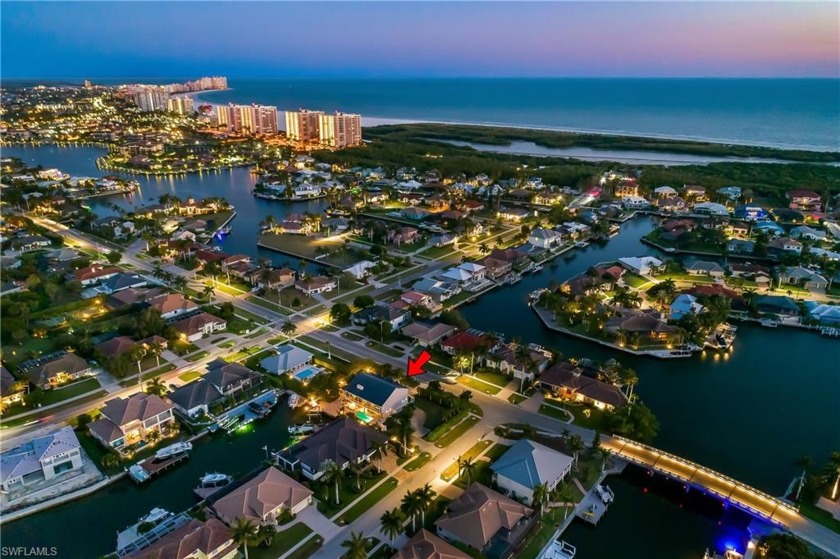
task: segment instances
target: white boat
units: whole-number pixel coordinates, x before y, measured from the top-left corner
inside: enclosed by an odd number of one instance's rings
[[[160,449],[155,454],[155,460],[163,460],[186,453],[192,450],[192,444],[189,442],[180,442]]]
[[[777,320],[768,318],[764,318],[759,321],[761,326],[772,328],[774,328],[778,327],[779,323]]]
[[[144,534],[149,532],[153,528],[174,515],[170,512],[162,508],[153,508],[148,514],[142,517],[134,524],[119,532],[117,536],[117,548],[118,552],[129,546]],[[142,527],[142,534],[140,529]]]
[[[288,430],[289,434],[296,435],[311,433],[315,428],[315,426],[310,424],[303,424],[299,425],[288,426]]]
[[[288,405],[290,408],[294,408],[298,406],[300,398],[298,394],[296,393],[291,393],[288,400]]]
[[[543,270],[545,268],[541,265],[538,265],[533,268],[533,272],[535,273]]]
[[[598,496],[605,505],[611,504],[614,500],[614,494],[610,488],[599,484],[595,486],[595,491]]]
[[[576,243],[575,246],[579,248],[585,248],[589,246],[589,243],[586,241],[580,241]]]
[[[216,472],[206,474],[200,478],[200,487],[205,488],[211,488],[224,486],[231,482],[232,477],[221,473]]]
[[[146,481],[151,477],[147,471],[138,464],[133,464],[128,470],[129,476],[137,482],[142,483]]]
[[[140,518],[139,524],[149,523],[156,524],[173,514],[165,509],[156,507],[151,510],[150,513],[145,516]]]

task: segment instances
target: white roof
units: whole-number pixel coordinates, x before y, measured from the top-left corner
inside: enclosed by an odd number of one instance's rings
[[[702,202],[694,205],[694,210],[704,210],[714,214],[723,215],[728,215],[729,211],[727,207],[721,204],[712,202]]]
[[[20,446],[0,455],[0,483],[41,470],[41,462],[63,453],[69,452],[80,447],[79,442],[72,428],[68,426],[50,434],[33,439]]]
[[[471,273],[459,267],[450,270],[442,274],[443,277],[451,279],[458,281],[466,281],[472,278],[472,274]]]
[[[363,274],[367,270],[376,266],[376,263],[367,260],[363,260],[344,270],[344,272],[350,273],[357,276]]]
[[[677,191],[673,188],[669,186],[661,186],[657,188],[653,191],[657,194],[677,194]]]
[[[311,360],[314,355],[307,351],[289,344],[285,344],[275,347],[278,353],[270,356],[262,360],[260,365],[268,371],[271,372],[281,373],[294,368]]]
[[[486,268],[482,265],[471,262],[467,262],[460,264],[459,268],[473,274],[483,271]]]
[[[538,228],[531,231],[530,236],[537,238],[549,239],[559,237],[562,235],[555,230],[543,228]]]
[[[629,268],[641,269],[647,267],[659,267],[664,263],[655,257],[645,256],[643,257],[630,257],[620,258],[619,262]]]

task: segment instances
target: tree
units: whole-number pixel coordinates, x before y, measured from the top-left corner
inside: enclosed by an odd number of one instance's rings
[[[810,456],[804,456],[798,460],[797,459],[796,465],[802,469],[802,475],[799,482],[796,494],[795,500],[798,501],[809,470],[810,470],[812,464],[812,460]]]
[[[349,323],[352,312],[349,306],[343,303],[337,303],[331,306],[330,313],[330,318],[338,324],[345,324]]]
[[[347,549],[347,552],[343,555],[344,559],[367,559],[367,553],[368,541],[362,532],[351,532],[350,537],[341,543],[341,546]]]
[[[323,472],[322,479],[326,485],[334,484],[335,492],[335,502],[336,506],[340,503],[339,486],[341,478],[343,474],[341,467],[331,460],[327,460],[323,462],[322,468]]]
[[[108,253],[106,257],[109,263],[115,265],[119,263],[122,260],[123,254],[121,251],[113,250]]]
[[[374,442],[371,447],[372,452],[376,455],[377,461],[377,470],[381,472],[381,460],[383,456],[387,456],[388,450],[388,441],[386,440]]]
[[[533,488],[532,499],[531,507],[538,508],[540,515],[544,514],[545,505],[546,505],[549,499],[549,493],[545,483],[540,483]]]
[[[760,559],[815,559],[819,556],[811,552],[809,548],[805,542],[794,535],[781,533],[769,535],[762,538],[759,544],[757,557]]]
[[[273,543],[274,537],[276,534],[276,529],[272,526],[267,524],[259,527],[257,535],[257,539],[260,543],[266,547],[270,547]],[[288,509],[282,509],[281,516],[284,514],[289,514]]]
[[[142,375],[141,362],[145,354],[145,350],[139,345],[131,349],[129,353],[130,358],[132,362],[136,362],[138,373],[138,386],[142,388]]]
[[[416,532],[416,518],[420,511],[421,504],[417,492],[412,492],[408,491],[401,500],[401,509],[406,516],[411,517],[412,523],[412,532]]]
[[[208,302],[212,301],[215,294],[215,290],[212,285],[208,285],[203,288],[202,293],[202,298]]]
[[[282,333],[287,336],[287,341],[290,342],[293,334],[297,331],[297,327],[291,320],[287,320],[280,329]]]
[[[436,493],[427,482],[421,489],[416,490],[418,506],[421,516],[421,525],[425,526],[425,513],[432,504],[436,495]]]
[[[472,477],[475,473],[477,466],[474,462],[472,457],[468,457],[462,460],[459,456],[458,465],[459,477],[466,475],[468,486],[472,481]]]
[[[259,538],[258,534],[259,530],[258,526],[251,520],[243,517],[237,517],[232,528],[232,534],[234,542],[243,547],[245,559],[248,559],[248,547],[258,544]]]
[[[354,299],[353,304],[358,308],[362,309],[370,307],[374,305],[375,301],[373,297],[369,295],[359,295]]]
[[[156,377],[149,381],[146,385],[146,392],[153,395],[161,396],[166,393],[167,389],[160,377]]]
[[[393,545],[395,539],[403,532],[406,516],[399,508],[395,508],[385,512],[380,518],[381,525],[383,534],[387,536]]]

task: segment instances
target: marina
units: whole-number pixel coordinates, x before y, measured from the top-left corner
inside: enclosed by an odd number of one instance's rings
[[[155,476],[160,474],[181,463],[189,458],[189,453],[192,449],[192,444],[188,442],[172,444],[171,445],[157,451],[153,457],[144,459],[128,468],[129,477],[139,484],[145,483]]]

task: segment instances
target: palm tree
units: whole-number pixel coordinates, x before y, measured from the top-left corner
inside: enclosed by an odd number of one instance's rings
[[[171,282],[172,286],[177,290],[183,291],[187,286],[187,281],[184,277],[180,276],[175,276]]]
[[[156,359],[156,365],[159,369],[160,365],[160,356],[163,350],[163,345],[158,342],[154,342],[150,344],[147,353],[153,355]]]
[[[462,460],[459,457],[458,461],[458,465],[459,477],[466,475],[467,479],[467,486],[472,482],[472,477],[475,473],[476,469],[476,465],[474,462],[472,457],[468,457]]]
[[[162,380],[158,376],[149,381],[146,385],[146,392],[149,394],[153,394],[159,396],[161,396],[166,393],[167,389]]]
[[[541,483],[534,487],[532,495],[532,507],[539,508],[540,515],[544,514],[544,509],[549,499],[549,492],[545,483]]]
[[[425,513],[432,504],[436,493],[428,483],[416,491],[418,505],[421,515],[421,525],[425,527]]]
[[[295,324],[291,320],[287,320],[281,328],[281,332],[287,336],[287,341],[290,342],[292,335],[296,332],[297,328]]]
[[[215,294],[215,290],[213,286],[212,285],[208,285],[203,288],[202,293],[202,298],[206,299],[210,303]]]
[[[361,491],[360,477],[363,471],[363,467],[357,463],[351,462],[348,468],[351,474],[355,476],[356,484],[355,482],[355,487],[357,491]]]
[[[343,556],[346,559],[367,559],[367,553],[368,541],[362,532],[353,533],[352,531],[349,538],[340,544],[348,550]]]
[[[339,486],[342,475],[342,469],[333,460],[326,460],[323,464],[322,469],[323,473],[322,478],[325,484],[334,484],[335,492],[335,504],[337,505],[340,503]]]
[[[374,442],[371,448],[373,453],[377,456],[377,471],[381,473],[381,461],[382,457],[387,455],[388,451],[388,441],[386,440]]]
[[[633,369],[626,368],[620,371],[621,378],[620,376],[621,381],[627,389],[626,397],[628,397],[628,400],[632,405],[634,393],[634,388],[638,383],[639,379],[637,375]]]
[[[412,492],[408,491],[401,500],[401,509],[406,515],[411,517],[412,521],[412,532],[416,532],[416,519],[417,515],[420,511],[420,507],[421,507],[417,492]]]
[[[258,544],[259,538],[259,528],[254,522],[249,519],[242,517],[237,517],[233,526],[233,539],[237,545],[242,545],[244,552],[245,559],[248,559],[248,547]]]
[[[810,456],[804,456],[797,461],[796,465],[802,468],[802,475],[799,482],[796,494],[795,500],[798,501],[807,476],[808,471],[811,466],[812,460]]]
[[[394,508],[394,509],[384,512],[380,519],[383,534],[387,536],[391,540],[391,544],[393,544],[395,539],[403,532],[406,518],[405,514],[398,508]]]
[[[139,345],[133,348],[129,353],[130,361],[136,362],[138,373],[138,387],[142,390],[142,375],[141,362],[145,354],[145,350]]]

